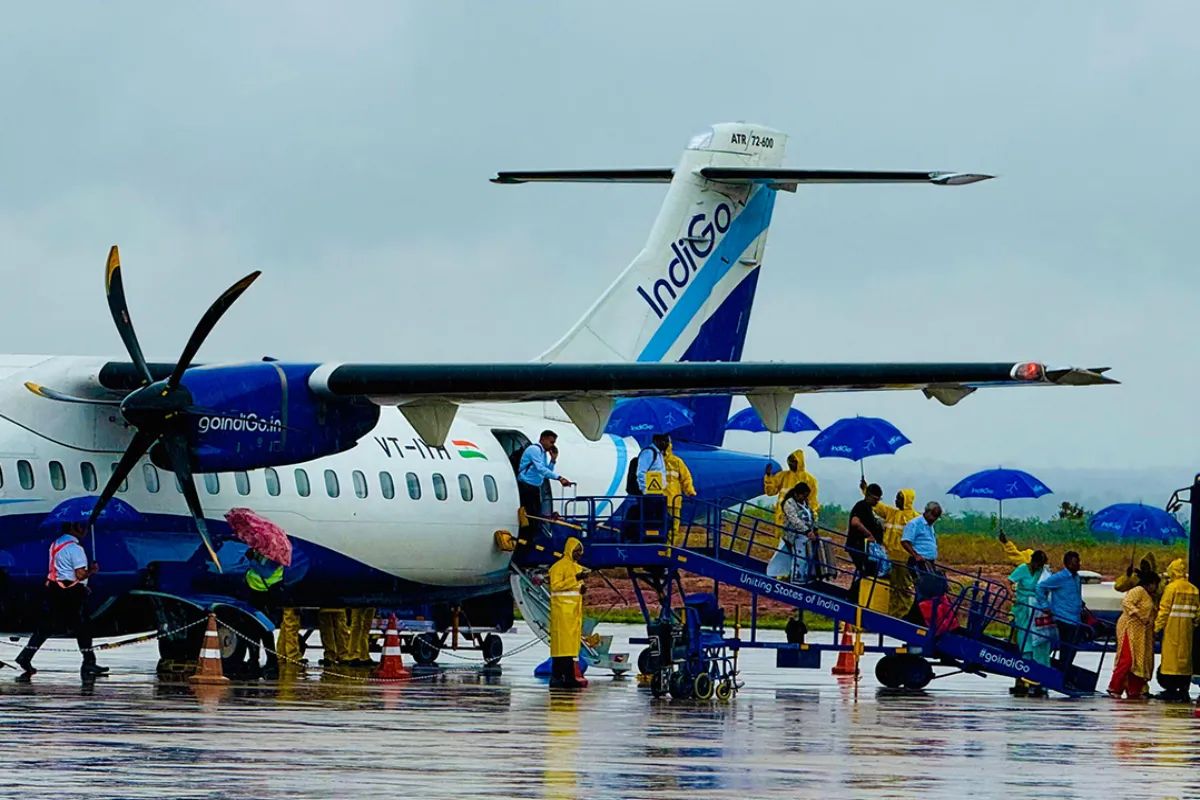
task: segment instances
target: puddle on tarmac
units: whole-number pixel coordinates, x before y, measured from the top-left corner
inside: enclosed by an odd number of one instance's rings
[[[1111,701],[1106,698],[1022,700],[1009,697],[1007,679],[955,676],[933,682],[924,696],[880,693],[867,658],[859,685],[821,670],[775,670],[772,653],[746,651],[740,659],[746,688],[730,704],[654,700],[633,681],[592,674],[590,688],[578,693],[550,692],[531,670],[548,652],[542,644],[512,657],[499,677],[460,672],[406,684],[371,684],[319,676],[231,687],[204,697],[153,677],[157,648],[149,643],[102,654],[114,673],[87,688],[78,681],[78,654],[42,652],[36,662],[41,671],[29,685],[16,684],[13,669],[0,670],[0,795],[47,797],[255,797],[272,798],[463,797],[660,798],[860,797],[1200,797],[1200,722],[1189,707]],[[620,641],[644,632],[628,626],[605,626],[618,637],[613,651],[638,652]],[[504,638],[510,650],[530,639],[520,625]]]

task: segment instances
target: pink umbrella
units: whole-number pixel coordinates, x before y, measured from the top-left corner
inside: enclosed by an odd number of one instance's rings
[[[235,537],[264,556],[285,566],[290,566],[292,558],[292,547],[287,535],[281,528],[264,517],[247,508],[234,508],[225,514],[225,518],[230,525]]]

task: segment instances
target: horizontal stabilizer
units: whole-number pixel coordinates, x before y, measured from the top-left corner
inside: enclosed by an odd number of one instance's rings
[[[670,183],[673,177],[674,170],[668,166],[663,168],[646,168],[590,170],[511,171],[498,173],[490,182],[501,184],[516,184],[534,182],[590,182],[613,183]]]
[[[908,171],[815,170],[772,167],[707,166],[694,169],[693,173],[711,181],[736,185],[761,184],[783,189],[793,189],[799,184],[827,184],[842,183],[859,184],[926,183],[937,185],[964,185],[990,179],[995,176],[975,173]],[[501,184],[517,184],[535,182],[665,183],[670,183],[674,174],[673,168],[634,168],[626,169],[520,171],[499,172],[490,182]]]
[[[994,176],[973,173],[902,171],[818,170],[802,169],[728,166],[708,166],[696,169],[695,173],[708,180],[729,184],[762,184],[781,189],[793,190],[800,184],[829,184],[842,183],[859,184],[930,183],[936,185],[964,185],[989,179]]]

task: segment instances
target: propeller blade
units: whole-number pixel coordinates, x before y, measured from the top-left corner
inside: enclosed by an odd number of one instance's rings
[[[223,572],[219,559],[210,541],[198,493],[193,478],[188,458],[186,441],[181,437],[173,435],[163,436],[162,441],[189,508],[192,514],[201,538],[219,572]]]
[[[107,263],[105,285],[109,308],[119,333],[133,362],[147,385],[152,383],[153,379],[139,343],[131,321],[125,296],[119,258],[118,246],[114,245],[110,250]]]
[[[168,381],[168,387],[173,388],[179,385],[184,372],[190,365],[196,354],[221,317],[250,285],[259,277],[261,271],[254,271],[231,286],[211,305],[195,328],[184,349]]]
[[[120,486],[126,479],[136,464],[155,442],[156,434],[139,432],[135,433],[134,437],[102,491],[88,519],[88,526],[91,526]]]
[[[34,394],[47,399],[63,402],[91,405],[120,406],[122,401],[88,398],[83,398],[65,394],[31,382],[25,382],[25,387]]]

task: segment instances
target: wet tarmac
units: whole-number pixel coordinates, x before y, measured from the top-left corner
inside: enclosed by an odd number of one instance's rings
[[[958,675],[934,681],[925,693],[904,695],[879,690],[866,658],[861,682],[829,675],[830,660],[819,670],[776,670],[770,652],[745,652],[740,664],[746,686],[731,703],[655,700],[633,680],[592,673],[590,688],[577,693],[551,692],[531,671],[548,653],[540,644],[515,655],[498,676],[458,671],[404,684],[377,684],[319,675],[240,685],[203,694],[155,679],[156,646],[146,643],[102,654],[113,673],[89,686],[80,683],[77,654],[43,652],[32,684],[17,684],[13,669],[0,670],[0,796],[39,797],[307,798],[500,797],[611,798],[910,797],[1200,797],[1200,722],[1189,707],[1093,698],[1016,699],[1008,696],[1008,680]],[[643,631],[629,626],[601,626],[618,637],[613,651],[638,652],[622,641]],[[531,638],[520,625],[504,638],[510,651]],[[5,647],[0,657],[9,662],[17,650]],[[446,656],[446,666],[465,663]]]

